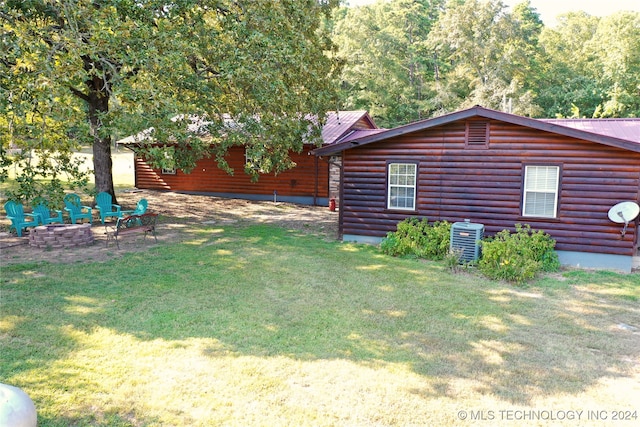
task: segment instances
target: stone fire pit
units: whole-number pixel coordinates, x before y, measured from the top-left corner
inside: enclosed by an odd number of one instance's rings
[[[29,240],[29,245],[33,247],[44,248],[68,248],[91,245],[94,241],[94,237],[91,228],[91,224],[88,223],[84,224],[52,224],[34,227],[30,229]]]

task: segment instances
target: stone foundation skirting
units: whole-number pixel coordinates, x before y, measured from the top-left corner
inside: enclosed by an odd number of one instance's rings
[[[91,228],[91,224],[53,224],[40,226],[30,229],[29,240],[29,245],[33,247],[57,249],[58,248],[68,248],[91,245],[94,241],[94,237]]]

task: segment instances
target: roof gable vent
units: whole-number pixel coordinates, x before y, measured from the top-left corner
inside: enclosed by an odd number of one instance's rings
[[[466,122],[465,139],[465,146],[468,148],[488,148],[489,144],[489,122],[482,120],[470,120]]]

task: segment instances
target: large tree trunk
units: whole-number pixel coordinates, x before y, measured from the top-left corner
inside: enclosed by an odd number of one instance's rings
[[[86,82],[89,89],[89,93],[87,98],[88,108],[88,119],[90,123],[91,132],[93,139],[93,156],[95,188],[96,192],[107,192],[111,194],[113,203],[117,204],[117,200],[115,195],[112,172],[111,136],[102,136],[100,130],[101,126],[100,115],[108,113],[109,107],[109,94],[105,87],[105,83],[101,78],[93,77],[95,78]]]
[[[96,192],[107,192],[111,194],[113,199],[113,203],[117,204],[113,183],[112,168],[111,145],[111,140],[110,136],[105,138],[94,138],[93,149],[94,179]]]

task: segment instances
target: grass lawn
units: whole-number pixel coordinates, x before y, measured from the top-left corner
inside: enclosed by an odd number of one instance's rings
[[[192,240],[155,247],[103,263],[3,265],[0,292],[0,381],[21,387],[32,397],[38,409],[39,426],[260,426],[613,425],[628,426],[640,424],[640,275],[571,271],[520,287],[484,280],[474,275],[450,273],[442,264],[386,257],[374,247],[331,242],[266,225],[195,228]]]

